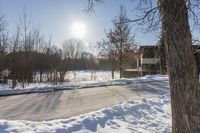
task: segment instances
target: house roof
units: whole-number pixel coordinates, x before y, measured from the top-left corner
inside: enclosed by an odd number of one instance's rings
[[[159,47],[155,45],[151,46],[140,46],[139,51],[141,55],[142,53],[143,58],[148,58],[159,57]]]

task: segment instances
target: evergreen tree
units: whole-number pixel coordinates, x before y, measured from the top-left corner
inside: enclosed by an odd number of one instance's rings
[[[159,42],[158,41],[160,56],[160,68],[161,74],[167,74],[167,62],[165,50],[164,41],[164,36],[162,31],[162,34],[161,34]]]

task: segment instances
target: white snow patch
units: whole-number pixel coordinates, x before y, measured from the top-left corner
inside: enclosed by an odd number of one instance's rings
[[[108,70],[109,71],[103,70],[95,70],[97,71],[89,70],[82,70],[78,71],[68,71],[65,75],[65,80],[70,81],[74,81],[74,75],[76,79],[76,81],[80,82],[78,81],[91,81],[91,80],[95,81],[108,80],[112,79],[112,72]],[[38,81],[38,83],[40,79],[40,75],[38,71],[34,77],[34,81]],[[120,77],[119,71],[115,71],[114,74],[114,79],[116,79]],[[47,81],[48,77],[48,75],[44,73],[42,76],[42,80],[45,81]]]
[[[7,85],[1,85],[0,83],[0,96],[11,95],[17,94],[34,93],[50,92],[53,91],[62,90],[77,89],[95,87],[101,86],[116,85],[122,85],[130,83],[137,83],[155,81],[163,81],[168,80],[168,76],[166,75],[147,75],[143,77],[129,78],[130,79],[124,78],[111,80],[93,81],[85,81],[75,82],[60,83],[56,84],[44,83],[32,83],[27,86],[26,85],[24,89],[23,87],[19,85],[14,89],[12,89],[10,85],[6,84]]]
[[[0,132],[3,133],[11,132],[14,133],[67,133],[76,132],[80,133],[93,132],[103,133],[107,132],[112,133],[127,133],[131,132],[138,133],[167,133],[171,132],[171,119],[170,102],[170,98],[169,93],[165,95],[153,98],[147,98],[149,99],[144,98],[141,100],[124,102],[116,105],[112,107],[103,109],[99,111],[88,113],[80,116],[63,119],[59,119],[55,120],[38,122],[27,121],[23,121],[19,120],[15,121],[0,120]]]

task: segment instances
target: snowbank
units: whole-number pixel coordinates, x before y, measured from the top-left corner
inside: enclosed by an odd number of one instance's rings
[[[28,121],[12,121],[0,120],[0,132],[3,133],[11,132],[20,133],[55,133],[53,132],[60,133],[66,133],[77,132],[81,133],[90,132],[98,132],[103,133],[107,132],[112,133],[112,132],[127,133],[131,132],[138,133],[158,133],[163,132],[168,133],[171,129],[171,120],[170,103],[170,99],[169,94],[161,96],[151,99],[146,99],[144,98],[140,101],[130,101],[118,104],[112,107],[103,109],[99,111],[93,112],[79,116],[75,117],[71,117],[66,119],[60,119],[49,121],[36,122]]]
[[[15,89],[12,89],[11,86],[7,85],[0,85],[0,96],[11,95],[21,94],[34,93],[39,93],[55,91],[62,90],[78,89],[85,88],[95,87],[113,85],[123,85],[131,83],[152,82],[150,81],[161,81],[168,80],[168,76],[164,75],[147,75],[147,76],[135,78],[126,79],[126,78],[110,80],[98,81],[85,81],[73,83],[73,82],[58,84],[55,85],[51,84],[47,84],[43,83],[39,84],[39,83],[30,84],[24,88],[18,85]]]

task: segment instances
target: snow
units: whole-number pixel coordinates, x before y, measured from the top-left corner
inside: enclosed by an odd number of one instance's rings
[[[78,116],[64,119],[59,119],[48,121],[44,121],[38,122],[17,120],[15,121],[0,120],[0,132],[3,133],[11,132],[12,133],[67,133],[76,132],[80,133],[93,132],[103,133],[107,132],[112,133],[127,133],[131,132],[138,133],[161,133],[159,132],[168,133],[171,131],[171,121],[170,102],[170,98],[169,93],[164,95],[151,98],[142,98],[142,100],[129,101],[117,104],[117,105],[94,112],[92,112]]]
[[[72,82],[53,84],[47,83],[33,83],[28,85],[23,88],[23,87],[19,85],[14,89],[11,88],[11,85],[8,84],[4,85],[0,85],[0,96],[11,95],[19,94],[36,93],[50,92],[54,91],[63,90],[79,89],[94,87],[104,86],[115,85],[123,85],[131,83],[151,82],[154,81],[161,81],[168,80],[168,76],[166,75],[147,75],[143,77],[129,78],[130,79],[125,78],[110,80],[89,81],[87,81]]]
[[[91,71],[93,70],[83,70],[79,71],[68,71],[65,75],[65,81],[74,81],[74,76],[76,76],[76,81],[89,81],[93,80],[97,81],[108,80],[112,79],[112,75],[111,71],[101,70]],[[38,83],[40,79],[40,75],[41,74],[37,73],[36,74],[34,77],[34,81],[38,81]],[[115,71],[114,73],[114,77],[115,79],[120,77],[119,71]],[[43,81],[47,81],[48,77],[48,75],[44,73],[42,76]]]
[[[155,96],[152,98],[141,98],[141,100],[132,100],[121,103],[111,107],[102,109],[98,111],[92,112],[78,116],[69,117],[69,118],[58,119],[47,121],[40,121],[12,120],[6,120],[0,119],[0,133],[63,133],[69,133],[73,132],[82,133],[91,132],[106,133],[104,132],[113,133],[127,133],[131,132],[138,133],[161,133],[159,132],[167,133],[171,133],[171,118],[170,97],[169,92],[164,95]],[[49,84],[31,84],[22,89],[19,85],[14,91],[8,86],[0,87],[0,94],[11,94],[27,92],[37,92],[54,91],[62,89],[69,89],[91,87],[95,86],[110,85],[120,85],[132,83],[150,82],[155,81],[168,81],[168,75],[147,75],[143,77],[125,79],[127,78],[111,80],[95,81],[87,81],[75,83],[71,82],[62,84],[55,85]]]
[[[76,75],[76,81],[91,81],[91,79],[97,81],[108,80],[112,79],[112,72],[110,71],[105,71],[101,70],[103,71],[97,70],[99,71],[93,71],[89,70],[85,71],[81,70],[83,71],[75,71]],[[70,71],[65,75],[65,79],[67,79],[71,81],[75,80],[74,79],[74,73],[73,71]],[[115,71],[114,76],[115,79],[120,77],[119,71]]]

